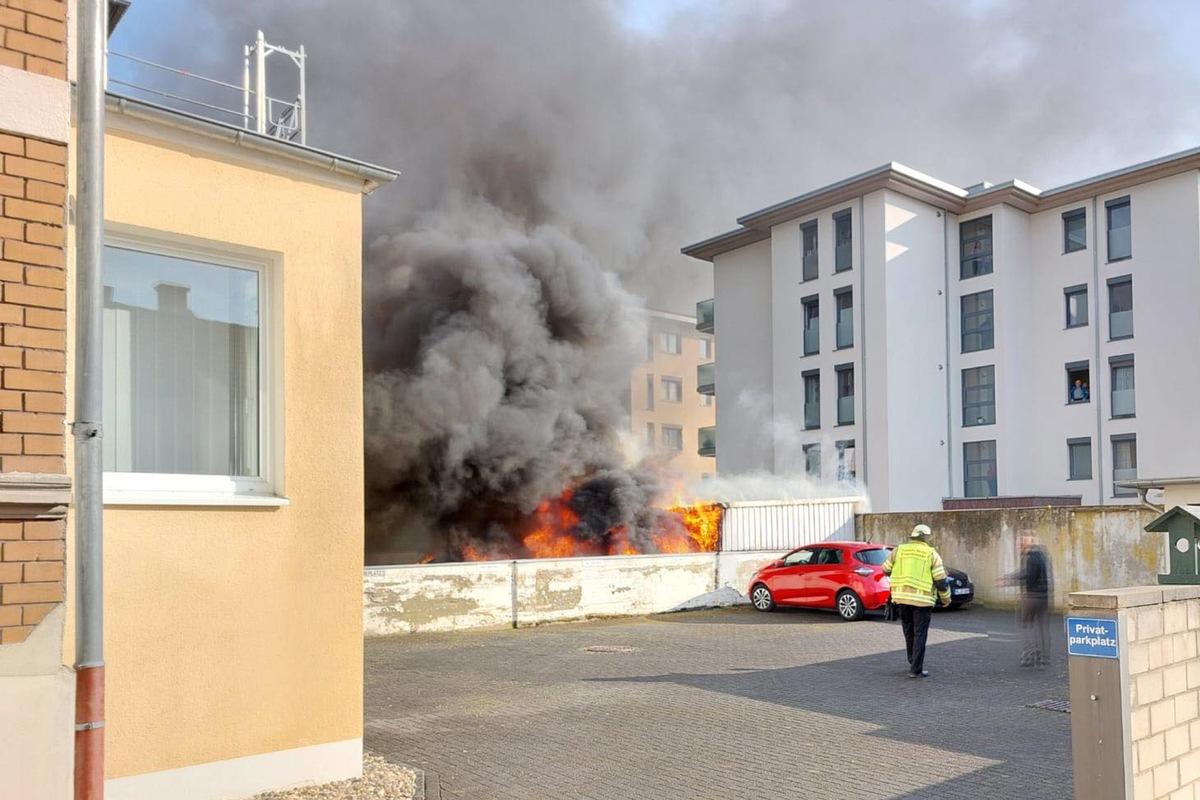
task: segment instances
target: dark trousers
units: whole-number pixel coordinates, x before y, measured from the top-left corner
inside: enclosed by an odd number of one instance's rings
[[[1036,666],[1048,664],[1049,658],[1048,596],[1027,593],[1022,596],[1018,609],[1018,619],[1022,634],[1022,652],[1021,663],[1028,666]]]
[[[922,673],[925,654],[927,637],[933,611],[932,607],[921,607],[899,604],[901,626],[904,634],[910,672],[916,674]]]

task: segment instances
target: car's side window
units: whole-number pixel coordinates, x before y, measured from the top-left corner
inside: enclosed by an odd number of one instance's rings
[[[807,565],[813,563],[813,557],[816,551],[809,549],[797,551],[787,556],[784,562],[784,566],[792,566]]]
[[[818,564],[840,564],[842,560],[841,558],[842,554],[840,550],[835,548],[823,548],[820,553]]]

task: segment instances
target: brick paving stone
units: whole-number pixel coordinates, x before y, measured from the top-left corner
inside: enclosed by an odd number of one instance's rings
[[[789,610],[763,615],[745,606],[627,619],[551,625],[535,628],[411,635],[367,640],[365,745],[390,760],[423,770],[445,799],[490,800],[545,798],[713,800],[762,796],[875,800],[975,796],[1059,800],[1072,796],[1069,714],[1026,708],[1028,703],[1069,697],[1061,621],[1053,620],[1055,657],[1046,670],[1020,668],[1012,614],[976,608],[934,615],[925,680],[908,680],[899,625],[874,619],[845,624],[829,613]],[[585,652],[590,646],[632,646],[629,653]]]

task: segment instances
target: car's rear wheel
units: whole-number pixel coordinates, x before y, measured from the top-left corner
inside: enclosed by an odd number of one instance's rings
[[[776,605],[772,595],[768,587],[764,584],[759,583],[753,586],[751,590],[751,594],[750,598],[753,605],[758,611],[767,612],[774,610]]]
[[[854,592],[848,589],[844,589],[838,593],[836,600],[836,605],[839,616],[848,621],[856,621],[861,619],[864,615],[865,609],[861,600]]]

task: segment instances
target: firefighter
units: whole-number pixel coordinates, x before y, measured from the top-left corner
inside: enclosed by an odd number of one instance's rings
[[[926,678],[930,674],[924,667],[926,641],[935,601],[947,606],[950,601],[947,574],[940,556],[928,542],[932,531],[926,524],[918,524],[913,528],[908,541],[897,546],[889,555],[882,566],[882,571],[890,576],[891,601],[898,605],[906,645],[909,667],[909,678]]]

